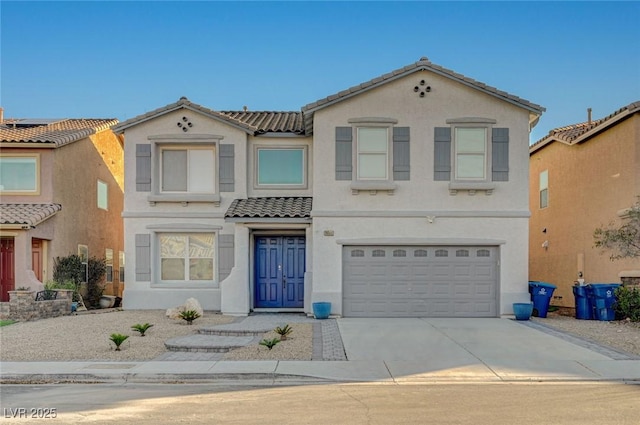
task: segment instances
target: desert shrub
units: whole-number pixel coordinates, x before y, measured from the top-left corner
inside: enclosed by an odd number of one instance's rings
[[[53,270],[53,280],[59,283],[71,281],[77,286],[84,281],[83,265],[80,257],[76,255],[70,255],[66,257],[57,257],[54,259]]]
[[[104,280],[106,276],[106,259],[94,257],[88,258],[87,295],[85,299],[93,308],[99,306],[99,302],[104,290]]]
[[[621,286],[615,290],[616,300],[613,306],[616,314],[616,317],[622,319],[629,319],[634,322],[640,322],[640,290],[637,288],[629,288]]]

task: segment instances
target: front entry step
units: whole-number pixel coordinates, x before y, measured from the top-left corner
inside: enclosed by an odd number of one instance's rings
[[[247,345],[253,342],[255,336],[226,336],[198,334],[183,336],[170,339],[165,342],[165,346],[168,351],[181,352],[197,352],[220,353],[226,353],[230,351]]]

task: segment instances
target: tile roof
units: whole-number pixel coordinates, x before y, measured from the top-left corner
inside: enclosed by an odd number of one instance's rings
[[[253,111],[220,111],[220,113],[234,120],[245,123],[255,129],[255,134],[263,134],[269,132],[291,133],[298,134],[304,134],[304,126],[302,112],[270,111],[263,111],[259,112]]]
[[[225,218],[244,218],[242,219],[268,218],[275,219],[280,218],[291,219],[289,218],[309,219],[312,207],[312,197],[261,197],[259,198],[235,199],[225,214]]]
[[[45,204],[10,204],[2,203],[0,206],[0,226],[5,225],[35,226],[49,218],[58,212],[63,208],[60,204],[51,203]]]
[[[204,107],[190,101],[185,97],[181,97],[178,101],[130,119],[119,124],[113,127],[114,131],[121,133],[128,128],[159,116],[181,109],[185,109],[200,113],[215,119],[226,123],[232,126],[254,135],[270,132],[278,132],[298,134],[303,134],[304,130],[301,112],[289,112],[267,111],[260,112],[246,111],[216,111]]]
[[[579,143],[615,124],[628,116],[640,111],[640,101],[636,101],[619,109],[603,118],[589,122],[584,122],[553,129],[545,136],[530,146],[530,154],[550,143],[556,141],[562,142],[571,145]]]
[[[65,119],[50,123],[45,123],[41,125],[34,124],[34,120],[18,120],[4,121],[0,126],[0,143],[22,143],[52,145],[59,147],[79,140],[101,131],[107,130],[112,126],[118,123],[118,119]],[[21,125],[26,125],[26,123],[31,123],[30,125],[21,127]]]
[[[363,92],[374,88],[418,71],[426,70],[451,79],[526,109],[538,116],[547,109],[539,105],[533,103],[521,98],[475,80],[453,71],[432,63],[426,57],[422,57],[419,61],[355,86],[306,105],[302,109],[305,119],[305,125],[308,133],[311,133],[312,127],[313,113],[318,110]]]

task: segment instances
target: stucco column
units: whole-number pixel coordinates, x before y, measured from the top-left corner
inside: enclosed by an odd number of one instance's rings
[[[249,259],[249,229],[245,226],[241,224],[236,224],[234,231],[234,252],[235,264],[227,278],[220,283],[221,291],[221,312],[228,315],[245,316],[249,314],[250,310]]]

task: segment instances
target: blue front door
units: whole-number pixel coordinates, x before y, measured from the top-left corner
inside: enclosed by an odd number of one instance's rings
[[[306,244],[304,236],[257,236],[255,240],[255,308],[302,308],[304,304],[304,289],[305,255]]]

